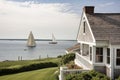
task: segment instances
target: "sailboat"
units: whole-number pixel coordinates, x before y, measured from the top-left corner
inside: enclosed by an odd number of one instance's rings
[[[36,45],[36,43],[34,37],[32,33],[32,31],[31,31],[28,38],[27,42],[27,46],[30,47],[35,47]]]
[[[53,34],[52,35],[52,41],[48,43],[51,44],[57,44],[57,42]]]

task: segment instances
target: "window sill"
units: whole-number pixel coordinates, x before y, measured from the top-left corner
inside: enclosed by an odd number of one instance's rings
[[[99,66],[107,66],[103,63],[96,63],[95,61],[94,65]]]

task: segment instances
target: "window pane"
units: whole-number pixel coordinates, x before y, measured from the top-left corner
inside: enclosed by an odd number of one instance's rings
[[[107,63],[110,64],[110,50],[111,49],[107,48]]]
[[[92,60],[92,55],[90,55],[90,60]]]
[[[96,55],[103,55],[103,48],[96,48]]]
[[[111,49],[107,48],[107,56],[110,56],[110,50]]]
[[[97,46],[96,51],[96,62],[103,62],[103,48],[98,48]]]
[[[103,56],[96,56],[96,62],[103,62]]]
[[[116,55],[117,53],[116,58],[116,65],[120,65],[120,49],[117,49],[117,51]]]
[[[92,54],[92,47],[90,47],[90,54]]]
[[[120,57],[120,49],[117,49],[117,57]]]
[[[90,47],[90,60],[92,60],[92,47]]]
[[[103,55],[103,48],[100,48],[100,55]]]
[[[116,60],[116,64],[119,65],[120,65],[120,58],[117,58]]]
[[[110,64],[110,57],[107,57],[107,63]]]
[[[83,22],[83,33],[85,33],[85,22]]]

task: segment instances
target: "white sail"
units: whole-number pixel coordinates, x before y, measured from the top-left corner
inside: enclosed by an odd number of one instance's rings
[[[52,35],[52,41],[55,42],[56,40],[53,34]]]
[[[27,45],[29,47],[35,47],[36,45],[33,34],[32,35],[32,31],[31,31],[28,38]]]
[[[52,35],[52,42],[49,42],[49,44],[57,44],[57,42],[53,34]]]

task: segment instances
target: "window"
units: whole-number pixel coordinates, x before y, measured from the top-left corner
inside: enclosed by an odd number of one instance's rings
[[[80,43],[80,48],[79,52],[80,50],[79,54],[81,54],[82,50],[82,45]]]
[[[103,62],[103,48],[101,48],[97,47],[96,50],[96,62]]]
[[[116,65],[120,65],[120,49],[117,49],[116,52],[117,53],[116,56]]]
[[[90,62],[92,59],[92,47],[90,47]]]
[[[83,23],[83,33],[85,33],[85,20]]]
[[[110,48],[107,48],[107,64],[110,64]]]

